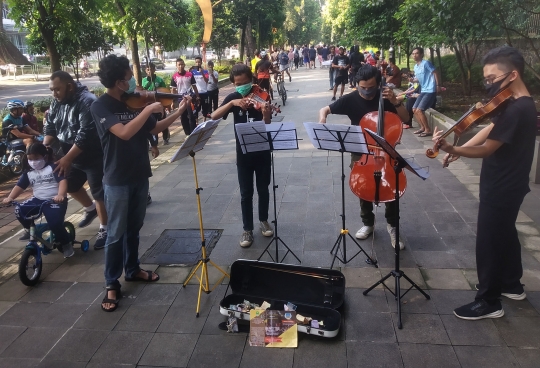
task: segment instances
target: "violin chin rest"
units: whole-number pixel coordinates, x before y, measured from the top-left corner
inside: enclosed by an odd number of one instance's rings
[[[432,149],[427,149],[426,152],[426,156],[432,159],[436,158],[438,156],[438,152],[437,152]]]

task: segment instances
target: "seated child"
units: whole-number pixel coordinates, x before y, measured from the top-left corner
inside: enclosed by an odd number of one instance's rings
[[[17,184],[13,189],[7,198],[2,201],[5,203],[10,203],[23,193],[28,186],[33,186],[34,196],[16,206],[15,214],[17,218],[27,231],[19,240],[28,240],[30,236],[28,230],[30,226],[30,221],[25,218],[37,214],[41,211],[45,217],[50,230],[55,234],[55,241],[61,244],[65,259],[74,255],[73,245],[70,240],[70,236],[64,226],[64,219],[67,208],[67,180],[63,177],[54,172],[55,166],[52,162],[52,149],[46,147],[41,143],[32,143],[27,150],[27,157],[29,169],[22,174]],[[47,200],[49,203],[42,205]]]

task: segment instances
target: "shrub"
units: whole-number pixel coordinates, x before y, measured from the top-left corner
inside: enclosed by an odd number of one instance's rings
[[[163,79],[167,87],[169,87],[171,82],[172,76],[172,74],[170,73],[156,73],[156,75],[157,75]]]
[[[220,75],[221,76],[225,76],[230,74],[232,67],[231,65],[216,65],[214,68],[214,70],[218,72]]]
[[[98,97],[104,94],[106,89],[102,86],[94,86],[90,88],[89,87],[89,91]]]
[[[455,55],[452,54],[441,57],[441,61],[443,72],[443,80],[445,81],[458,83],[462,83],[462,76],[460,68]],[[479,62],[478,63],[474,63],[471,69],[471,78],[472,86],[481,86],[483,77],[482,68]],[[438,63],[435,67],[439,67]]]

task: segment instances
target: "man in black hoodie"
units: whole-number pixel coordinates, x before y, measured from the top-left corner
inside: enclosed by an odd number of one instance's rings
[[[80,203],[85,208],[85,215],[78,225],[80,227],[88,226],[97,216],[100,220],[100,228],[94,245],[94,249],[102,249],[105,245],[107,234],[107,216],[104,203],[103,180],[103,153],[96,126],[90,111],[90,107],[97,97],[79,82],[75,82],[69,73],[62,71],[56,71],[51,75],[49,86],[54,98],[49,110],[44,128],[44,145],[51,145],[57,138],[61,146],[64,156],[56,162],[58,173],[66,176],[68,183],[68,193]],[[93,202],[83,186],[87,180],[95,202]]]

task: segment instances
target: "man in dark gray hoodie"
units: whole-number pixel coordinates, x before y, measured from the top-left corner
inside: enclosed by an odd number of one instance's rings
[[[78,227],[88,226],[97,216],[100,220],[100,228],[94,245],[94,249],[102,249],[105,245],[107,234],[107,216],[104,203],[104,195],[102,183],[103,177],[103,153],[101,144],[93,118],[90,112],[90,107],[97,97],[79,82],[75,82],[69,73],[62,71],[56,71],[51,75],[49,86],[54,98],[49,110],[44,128],[44,145],[51,145],[57,138],[65,156],[56,162],[59,174],[65,175],[68,181],[68,193],[80,203],[85,208],[85,215]],[[93,202],[83,187],[87,180],[95,202]]]

